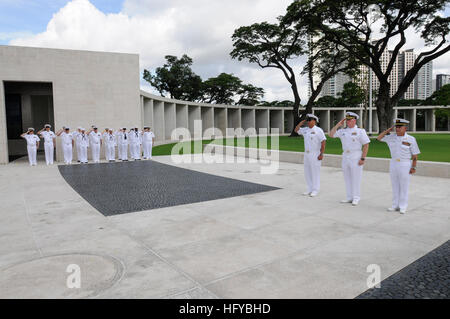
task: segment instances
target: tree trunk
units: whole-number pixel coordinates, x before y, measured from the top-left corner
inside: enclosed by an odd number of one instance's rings
[[[297,90],[297,86],[295,81],[295,77],[291,83],[291,88],[293,92],[294,98],[294,104],[292,112],[293,112],[293,125],[290,136],[291,137],[299,136],[298,135],[294,130],[297,125],[300,121],[300,117],[298,116],[298,112],[301,100]]]
[[[393,125],[392,123],[394,111],[392,106],[392,102],[390,96],[390,89],[389,85],[380,85],[379,91],[375,105],[377,109],[378,120],[379,126],[379,131],[380,133]]]

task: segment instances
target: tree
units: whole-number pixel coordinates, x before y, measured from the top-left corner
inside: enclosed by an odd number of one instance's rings
[[[247,60],[251,63],[256,63],[262,68],[276,68],[282,71],[284,76],[290,84],[294,98],[293,114],[294,116],[294,124],[299,121],[298,110],[300,103],[300,97],[296,77],[296,73],[288,61],[296,58],[305,53],[304,48],[306,44],[304,30],[296,29],[281,22],[279,17],[279,23],[273,24],[267,22],[257,23],[247,26],[243,26],[235,30],[232,36],[233,45],[234,49],[230,53],[231,57],[240,61]]]
[[[387,129],[391,124],[393,113],[393,108],[404,94],[414,79],[419,70],[427,63],[446,53],[450,50],[446,37],[449,33],[450,17],[440,17],[439,13],[449,4],[449,0],[374,0],[297,0],[288,7],[288,11],[292,20],[302,21],[307,10],[309,17],[310,26],[322,34],[327,40],[345,48],[353,57],[373,71],[379,82],[379,88],[375,105],[377,110],[380,131]],[[412,68],[408,70],[392,96],[390,96],[391,85],[389,81],[389,77],[402,47],[406,44],[406,31],[413,28],[416,30],[429,48],[418,55]],[[390,51],[388,65],[383,65],[380,60],[382,56],[388,48],[388,44],[394,49]],[[371,30],[374,15],[382,21],[381,30]],[[376,34],[376,40],[372,40]]]
[[[262,68],[275,68],[281,70],[284,76],[289,83],[294,97],[293,114],[293,128],[297,125],[300,120],[299,112],[300,100],[296,75],[297,71],[293,68],[292,61],[303,55],[309,54],[308,62],[302,72],[310,77],[311,95],[302,114],[311,113],[313,103],[319,94],[325,82],[334,75],[352,68],[353,64],[348,61],[351,56],[344,53],[344,49],[324,40],[319,34],[313,32],[309,26],[309,18],[307,13],[300,18],[291,19],[287,11],[287,15],[278,17],[278,23],[273,24],[266,22],[241,27],[235,30],[232,36],[234,50],[230,54],[232,58],[240,60],[247,60],[251,63],[255,63]],[[317,70],[321,76],[318,84],[313,81],[313,74]],[[290,136],[298,136],[293,130]]]
[[[398,101],[397,106],[413,106],[424,105],[424,101],[423,100],[415,99],[402,99]]]
[[[328,96],[323,96],[316,100],[318,101],[314,102],[314,107],[336,107],[338,103],[337,99],[335,97],[326,95]]]
[[[245,105],[252,106],[258,104],[260,99],[264,96],[264,90],[265,89],[254,86],[251,84],[244,84],[238,89],[237,93],[240,97],[237,103],[239,105]]]
[[[344,84],[342,92],[339,94],[342,99],[341,104],[345,107],[358,107],[365,102],[365,94],[364,90],[361,89],[357,83],[353,82],[348,82]]]
[[[450,105],[450,84],[449,84],[442,86],[439,90],[435,91],[425,102],[424,104],[431,105],[443,105],[445,106]]]
[[[189,56],[184,55],[179,59],[175,56],[167,55],[165,58],[167,62],[161,67],[156,68],[155,75],[151,74],[148,70],[144,69],[143,78],[156,88],[163,98],[167,92],[170,96],[170,98],[193,101],[198,100],[201,96],[202,79],[192,71],[191,66],[193,61]]]
[[[242,81],[237,77],[232,74],[222,73],[216,77],[210,78],[203,83],[203,101],[208,103],[225,104],[233,104],[235,95],[240,90],[242,85]]]

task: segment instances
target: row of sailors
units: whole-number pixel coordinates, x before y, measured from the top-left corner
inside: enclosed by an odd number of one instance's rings
[[[411,175],[415,174],[418,155],[420,151],[415,138],[406,133],[409,121],[402,119],[395,119],[393,126],[378,135],[377,140],[387,143],[391,154],[390,173],[393,194],[392,205],[388,211],[398,211],[403,214],[406,212],[408,201],[408,192]],[[360,192],[363,169],[369,147],[370,140],[365,130],[355,125],[359,115],[353,112],[346,112],[345,117],[331,129],[329,134],[330,138],[340,138],[343,150],[342,163],[342,169],[345,181],[346,197],[341,203],[350,203],[356,207],[360,200]],[[302,194],[313,197],[318,195],[320,188],[320,168],[325,150],[326,138],[322,129],[315,124],[319,122],[318,117],[313,114],[307,114],[306,119],[300,122],[294,129],[299,135],[303,135],[305,151],[304,158],[304,167],[307,190]],[[340,128],[346,123],[346,128]]]
[[[36,160],[36,155],[40,140],[39,136],[44,139],[44,147],[46,162],[47,166],[53,164],[54,160],[54,151],[57,136],[61,137],[63,154],[65,164],[71,164],[73,156],[73,146],[77,149],[78,162],[83,163],[88,163],[88,148],[90,148],[92,155],[92,160],[96,163],[100,163],[100,150],[102,145],[104,145],[105,155],[106,160],[110,162],[115,162],[115,148],[118,147],[118,159],[124,161],[128,161],[128,145],[130,151],[131,159],[137,160],[141,160],[141,145],[143,149],[143,159],[152,159],[152,148],[155,138],[154,134],[147,125],[142,132],[136,127],[128,131],[125,127],[116,131],[107,127],[102,134],[95,125],[88,131],[81,127],[78,127],[77,131],[71,132],[69,127],[64,127],[55,134],[51,129],[51,125],[47,124],[43,128],[34,135],[34,128],[30,128],[20,136],[26,140],[29,162],[31,166],[37,165]]]

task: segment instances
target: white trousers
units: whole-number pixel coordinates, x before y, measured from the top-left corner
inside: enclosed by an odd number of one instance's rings
[[[100,160],[100,144],[91,143],[92,160],[96,163],[98,163]]]
[[[304,172],[307,185],[309,193],[314,192],[319,192],[320,188],[320,169],[322,161],[318,160],[319,152],[315,153],[305,153],[304,160]]]
[[[152,143],[143,143],[143,151],[144,155],[143,156],[148,159],[152,158]]]
[[[80,145],[78,143],[74,143],[76,144],[77,156],[77,161],[81,161],[81,157],[80,159],[81,154]]]
[[[53,164],[54,162],[54,147],[53,143],[44,143],[44,148],[45,154],[46,164]]]
[[[354,200],[359,201],[360,199],[360,189],[363,169],[363,165],[357,165],[361,157],[362,152],[357,152],[356,154],[352,154],[349,156],[343,155],[342,163],[342,167],[345,181],[346,188],[347,200],[352,201]]]
[[[130,145],[131,155],[133,159],[140,159],[141,157],[141,155],[140,144],[136,143],[134,143]]]
[[[113,145],[108,145],[107,143],[105,150],[106,160],[110,161],[111,160],[115,160],[115,146]]]
[[[78,157],[81,163],[85,163],[88,162],[87,153],[87,146],[80,145],[79,148],[79,157]]]
[[[37,165],[36,160],[37,149],[36,145],[27,145],[27,149],[29,161],[30,166],[31,165]]]
[[[409,173],[411,166],[411,161],[399,162],[391,159],[390,166],[390,174],[393,194],[392,207],[406,210],[408,202],[408,194],[409,186],[411,175]]]
[[[128,160],[128,144],[119,144],[118,147],[118,151],[119,159],[122,160]]]
[[[66,164],[70,164],[72,161],[73,154],[72,153],[72,144],[62,144],[62,147],[64,156],[64,160]]]

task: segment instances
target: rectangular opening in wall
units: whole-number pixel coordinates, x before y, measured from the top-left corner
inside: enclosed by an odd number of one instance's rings
[[[54,132],[54,117],[53,94],[52,83],[44,82],[31,82],[3,81],[7,132],[8,156],[10,162],[16,159],[27,155],[26,141],[19,136],[30,127],[34,128],[36,133],[46,124],[50,124]],[[38,154],[43,152],[44,143],[40,143]]]

